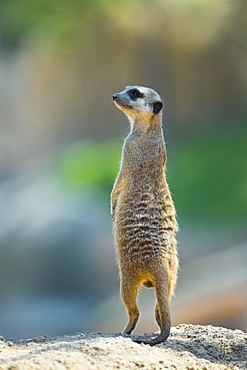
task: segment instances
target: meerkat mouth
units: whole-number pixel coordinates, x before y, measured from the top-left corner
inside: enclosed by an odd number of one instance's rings
[[[118,102],[115,102],[116,105],[123,108],[128,109],[133,109],[133,106],[131,105],[126,104]]]
[[[124,110],[133,110],[133,106],[119,101],[115,101],[114,99],[114,102],[119,109]]]

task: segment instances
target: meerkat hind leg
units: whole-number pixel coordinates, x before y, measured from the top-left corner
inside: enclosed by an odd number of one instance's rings
[[[128,323],[122,333],[131,334],[132,332],[135,328],[138,321],[139,315],[139,310],[136,302],[139,285],[138,286],[137,281],[130,276],[126,275],[129,277],[124,276],[121,282],[121,297],[129,316],[129,320]]]
[[[160,328],[160,334],[156,337],[152,339],[147,340],[139,339],[133,341],[140,343],[148,344],[152,346],[163,342],[167,339],[170,333],[171,324],[169,307],[168,288],[167,274],[164,276],[163,274],[163,279],[158,278],[155,282],[155,290],[156,294],[157,302],[155,310],[155,314],[156,320]]]

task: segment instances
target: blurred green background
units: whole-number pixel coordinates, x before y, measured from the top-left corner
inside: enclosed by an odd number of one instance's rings
[[[167,175],[177,210],[180,228],[179,239],[179,250],[181,265],[176,296],[172,303],[173,325],[183,322],[220,325],[247,330],[247,269],[247,68],[247,5],[246,1],[182,0],[136,0],[121,2],[110,0],[53,0],[34,1],[0,0],[0,175],[1,179],[0,190],[0,334],[6,337],[23,338],[47,334],[54,335],[84,330],[99,331],[121,331],[127,318],[118,296],[118,275],[114,252],[109,204],[110,192],[119,167],[123,138],[129,130],[127,120],[112,102],[111,95],[128,85],[137,84],[155,88],[165,101],[164,130],[168,153]],[[143,289],[140,299],[142,317],[136,332],[156,330],[153,315],[154,299],[152,290]]]

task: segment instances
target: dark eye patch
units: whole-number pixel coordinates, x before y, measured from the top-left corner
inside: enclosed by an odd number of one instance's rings
[[[128,94],[132,100],[136,100],[138,98],[143,98],[144,96],[143,92],[142,94],[138,89],[132,89],[128,91]]]

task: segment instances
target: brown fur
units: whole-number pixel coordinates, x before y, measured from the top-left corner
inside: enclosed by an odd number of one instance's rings
[[[114,99],[117,105],[132,120],[132,128],[124,143],[120,170],[112,191],[111,198],[112,213],[114,229],[115,243],[120,275],[121,295],[123,301],[129,315],[129,321],[123,332],[129,334],[134,330],[138,320],[139,311],[136,301],[139,287],[143,284],[148,287],[155,287],[157,302],[155,310],[155,317],[161,331],[157,337],[150,341],[139,341],[153,345],[165,341],[169,335],[171,323],[170,321],[169,302],[176,284],[178,264],[176,234],[178,229],[175,210],[170,192],[165,178],[166,158],[166,150],[162,128],[162,112],[153,115],[151,108],[145,108],[144,114],[141,110],[144,105],[160,98],[156,92],[150,95],[153,90],[137,86],[144,94],[143,99],[137,99],[132,103],[127,93],[132,87],[128,87]]]

